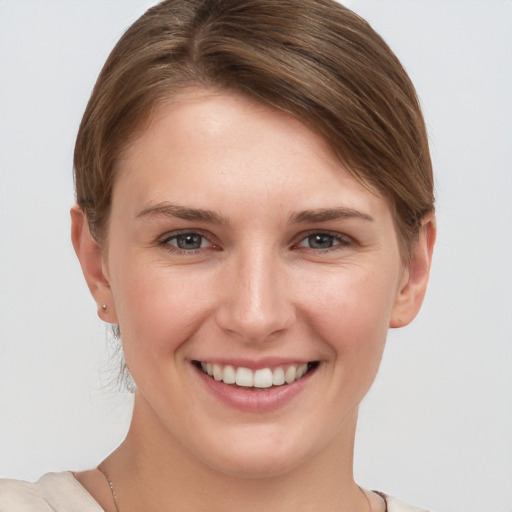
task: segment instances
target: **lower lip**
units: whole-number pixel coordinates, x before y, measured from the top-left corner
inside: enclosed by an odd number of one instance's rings
[[[316,369],[309,372],[304,376],[298,380],[292,383],[267,389],[258,390],[254,388],[235,387],[216,380],[207,375],[195,366],[192,366],[201,380],[212,394],[217,397],[220,401],[229,406],[247,412],[256,412],[258,413],[274,411],[284,406],[293,400],[293,398],[302,392],[310,378]]]

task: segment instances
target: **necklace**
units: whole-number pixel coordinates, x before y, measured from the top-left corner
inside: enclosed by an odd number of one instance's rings
[[[109,485],[111,492],[116,512],[120,512],[117,499],[117,495],[114,488],[113,484],[109,476],[102,463],[98,467],[98,469],[105,477]],[[359,488],[365,499],[368,506],[368,512],[372,512],[371,504],[367,495],[361,487]],[[387,511],[387,506],[386,509]]]
[[[101,463],[98,467],[98,469],[105,477],[109,485],[114,503],[115,508],[116,512],[120,512],[117,500],[117,496],[112,482],[108,475],[108,474],[104,467],[103,463]]]

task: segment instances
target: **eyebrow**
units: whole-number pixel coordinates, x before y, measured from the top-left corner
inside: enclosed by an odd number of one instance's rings
[[[179,218],[185,220],[210,223],[212,224],[227,225],[229,221],[220,214],[214,211],[205,209],[193,208],[178,205],[168,202],[163,202],[145,208],[135,216],[136,218],[157,217],[166,217]],[[292,214],[289,219],[289,224],[298,223],[316,223],[335,220],[350,219],[354,218],[372,222],[374,218],[367,214],[354,209],[343,207],[338,207],[334,208],[326,208],[306,210]]]
[[[353,219],[353,218],[373,222],[375,219],[370,215],[351,208],[341,207],[334,208],[326,208],[302,211],[291,215],[288,223],[316,223],[334,220]]]
[[[144,209],[136,215],[136,218],[159,217],[167,217],[178,218],[191,221],[205,222],[215,224],[226,224],[229,222],[223,216],[213,211],[209,210],[195,208],[191,208],[173,204],[168,202],[162,202],[148,207]]]

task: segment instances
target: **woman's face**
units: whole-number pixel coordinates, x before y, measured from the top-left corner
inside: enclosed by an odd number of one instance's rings
[[[109,284],[107,301],[110,322],[119,322],[127,364],[137,385],[134,422],[159,441],[173,444],[198,461],[229,474],[257,475],[283,472],[301,464],[335,456],[353,440],[357,407],[373,381],[380,362],[388,327],[408,321],[403,299],[411,275],[401,261],[392,215],[386,200],[360,185],[340,164],[324,142],[294,118],[235,93],[189,90],[155,112],[149,128],[130,146],[119,167],[103,260],[104,272]]]

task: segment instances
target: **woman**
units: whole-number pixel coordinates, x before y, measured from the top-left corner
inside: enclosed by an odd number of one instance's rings
[[[119,326],[127,367],[136,385],[132,426],[123,444],[93,471],[45,475],[37,484],[3,481],[1,510],[76,510],[131,512],[135,510],[260,510],[391,511],[415,510],[384,494],[363,490],[353,481],[352,460],[358,406],[377,374],[388,328],[406,326],[418,312],[425,292],[435,237],[432,175],[425,127],[412,84],[391,50],[363,20],[333,1],[208,1],[170,0],[151,9],[123,35],[101,72],[80,126],[75,151],[77,204],[72,211],[72,240],[101,319]]]

